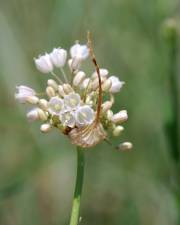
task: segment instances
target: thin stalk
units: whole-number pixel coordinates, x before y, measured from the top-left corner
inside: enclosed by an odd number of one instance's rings
[[[84,170],[84,150],[79,147],[77,147],[77,171],[75,187],[74,195],[73,200],[71,216],[70,221],[70,225],[78,225],[79,221],[80,204],[82,191],[83,184]]]
[[[61,84],[63,84],[62,80],[53,72],[51,72],[51,73],[57,81]]]
[[[68,79],[65,72],[63,68],[60,68],[61,72],[66,83],[69,83]]]

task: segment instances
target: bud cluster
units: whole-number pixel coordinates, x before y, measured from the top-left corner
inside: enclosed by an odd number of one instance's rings
[[[53,79],[48,79],[44,94],[39,94],[31,88],[26,86],[17,86],[17,91],[14,97],[21,103],[25,103],[30,104],[34,107],[27,113],[27,119],[30,121],[34,121],[39,120],[43,122],[39,129],[44,133],[47,133],[54,127],[58,129],[63,133],[69,136],[71,142],[82,147],[92,147],[102,140],[107,138],[108,133],[110,133],[114,136],[119,136],[125,128],[121,124],[128,119],[127,111],[123,110],[114,114],[111,109],[114,103],[114,94],[118,93],[124,84],[118,77],[113,75],[109,76],[108,70],[103,68],[99,69],[100,81],[97,72],[97,70],[90,75],[81,70],[81,63],[89,57],[89,49],[87,45],[80,45],[79,43],[75,43],[70,49],[70,58],[67,59],[68,55],[67,50],[60,48],[55,48],[51,53],[47,53],[38,57],[37,59],[34,59],[36,67],[39,71],[45,74],[50,73]],[[100,83],[101,83],[103,99],[107,99],[102,102],[100,109],[98,107]],[[62,78],[54,73],[55,68],[59,70],[62,75]],[[127,144],[121,144],[120,146],[124,149]],[[133,146],[128,145],[128,149]]]

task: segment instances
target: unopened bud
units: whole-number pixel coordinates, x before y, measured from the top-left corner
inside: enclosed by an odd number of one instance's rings
[[[67,94],[74,92],[74,91],[71,86],[70,84],[63,84],[63,89],[66,95]]]
[[[125,143],[121,143],[117,148],[118,150],[125,151],[131,150],[133,147],[132,143],[130,142],[123,142]]]
[[[101,78],[103,77],[107,77],[108,73],[109,73],[107,69],[100,68],[100,70],[99,70]],[[96,77],[98,76],[96,70],[92,75],[93,80],[94,78],[98,78]]]
[[[92,85],[92,83],[90,79],[91,78],[88,78],[84,79],[84,80],[81,85],[82,90],[83,89],[87,89],[85,88],[91,89]]]
[[[110,89],[112,85],[112,81],[109,79],[105,80],[105,81],[102,85],[102,90],[106,92],[108,92]]]
[[[65,93],[62,85],[59,85],[58,88],[58,92],[61,97],[64,97],[65,95]]]
[[[91,96],[87,95],[85,103],[89,105],[93,105],[93,100],[92,102]]]
[[[58,90],[58,85],[55,80],[51,79],[50,78],[47,82],[47,85],[51,87],[56,91]]]
[[[72,59],[69,59],[68,62],[69,67],[72,72],[74,72],[78,70],[80,65],[80,61],[76,58]]]
[[[83,71],[79,71],[75,76],[73,80],[73,85],[75,86],[79,86],[82,82],[84,79],[86,75]]]
[[[123,110],[118,113],[113,115],[112,119],[110,120],[115,123],[120,123],[124,122],[128,119],[128,115],[126,110]]]
[[[48,124],[42,124],[40,128],[41,132],[46,133],[48,133],[51,129],[52,128],[50,124],[46,123]]]
[[[95,90],[99,87],[99,79],[97,78],[96,77],[92,83],[92,89]],[[105,77],[101,77],[101,83],[102,83],[107,79]]]
[[[46,111],[45,113],[42,109],[38,109],[38,115],[40,120],[45,121],[46,121],[48,117]]]
[[[111,101],[107,101],[103,103],[102,106],[102,111],[105,112],[107,112],[110,108],[111,110],[112,104],[112,102]]]
[[[113,135],[115,136],[119,136],[124,129],[124,127],[122,126],[116,126],[113,131]]]
[[[39,105],[41,109],[46,110],[47,110],[48,106],[48,103],[46,99],[40,99],[39,101]]]
[[[107,113],[107,119],[110,120],[112,119],[113,115],[113,111],[112,110],[108,110]]]
[[[39,102],[39,98],[35,96],[31,96],[27,97],[27,102],[31,104],[37,104]]]
[[[48,96],[50,98],[55,96],[55,91],[52,87],[48,86],[46,89],[46,93]]]

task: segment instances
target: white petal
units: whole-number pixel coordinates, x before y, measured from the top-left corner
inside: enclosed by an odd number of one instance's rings
[[[59,48],[55,48],[50,54],[50,58],[52,63],[57,67],[59,67],[59,68],[64,66],[66,62],[67,55],[67,51],[63,49]]]

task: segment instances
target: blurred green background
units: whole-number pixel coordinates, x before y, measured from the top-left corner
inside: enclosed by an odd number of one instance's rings
[[[180,194],[178,132],[178,114],[179,110],[178,92],[179,54],[178,47],[179,35],[178,31],[180,18],[180,0],[102,0],[96,1],[74,0],[0,0],[0,164],[0,225],[67,225],[69,220],[76,170],[76,154],[75,149],[69,142],[67,138],[59,134],[56,130],[47,135],[40,134],[38,123],[29,124],[26,119],[24,106],[20,106],[14,99],[15,86],[22,84],[41,90],[45,87],[48,76],[40,73],[35,69],[33,60],[38,54],[59,46],[69,48],[77,39],[84,43],[86,42],[86,31],[90,30],[93,36],[96,55],[100,66],[108,68],[111,74],[117,75],[126,82],[126,86],[116,97],[116,105],[114,110],[127,109],[129,113],[129,119],[125,126],[125,133],[119,138],[115,138],[112,143],[117,144],[123,141],[131,141],[135,145],[132,152],[117,152],[104,143],[86,152],[86,167],[81,212],[82,220],[80,224],[87,225],[180,225]],[[166,22],[168,18],[174,18],[177,24],[176,28],[172,22]]]

